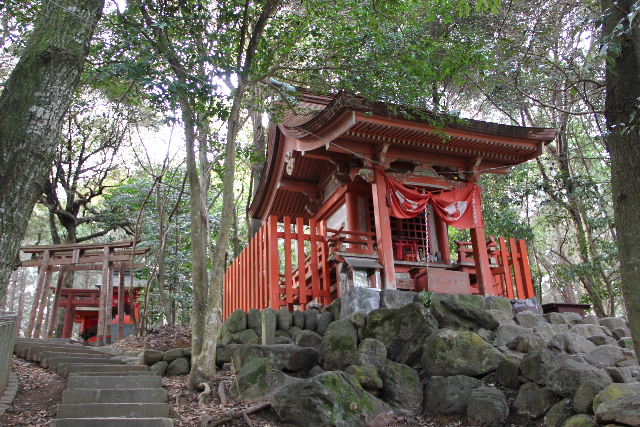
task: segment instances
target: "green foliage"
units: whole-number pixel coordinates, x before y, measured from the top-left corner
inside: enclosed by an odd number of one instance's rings
[[[425,308],[429,308],[431,304],[432,300],[432,292],[426,291],[423,290],[418,293],[417,298],[418,302],[424,306]]]

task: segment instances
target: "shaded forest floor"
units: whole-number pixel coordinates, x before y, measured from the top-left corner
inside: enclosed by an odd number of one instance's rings
[[[56,374],[40,367],[38,363],[30,362],[13,356],[11,370],[18,376],[19,382],[18,391],[12,404],[0,418],[0,427],[38,427],[49,426],[56,416],[57,406],[61,400],[64,386],[62,378]]]

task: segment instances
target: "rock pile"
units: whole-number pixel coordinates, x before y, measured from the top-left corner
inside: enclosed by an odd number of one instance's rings
[[[293,312],[268,310],[233,313],[224,326],[217,357],[219,365],[232,362],[237,374],[232,393],[248,401],[269,399],[275,411],[284,423],[308,426],[360,426],[385,425],[392,413],[408,416],[424,413],[435,416],[462,416],[473,424],[485,426],[542,425],[551,427],[592,426],[640,426],[640,371],[634,351],[630,347],[630,332],[624,319],[612,318],[582,317],[574,313],[552,313],[544,315],[534,301],[516,302],[497,297],[433,294],[429,308],[413,300],[415,294],[399,291],[386,291],[384,306],[366,313],[350,310],[348,316],[340,316],[340,300],[327,307]]]
[[[184,375],[190,372],[191,348],[175,348],[165,351],[166,352],[155,350],[145,350],[141,357],[140,363],[149,366],[151,371],[160,376],[169,375]]]

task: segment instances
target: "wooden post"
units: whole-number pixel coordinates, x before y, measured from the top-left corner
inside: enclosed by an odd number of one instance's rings
[[[513,299],[515,295],[514,294],[513,282],[512,277],[511,266],[509,256],[505,239],[502,237],[499,238],[500,253],[500,257],[502,261],[502,266],[504,273],[504,277],[506,289],[507,297]]]
[[[298,266],[299,296],[299,302],[304,310],[308,301],[307,298],[307,289],[305,268],[306,266],[306,257],[304,243],[304,219],[301,217],[296,217],[296,229]]]
[[[509,238],[509,244],[513,266],[513,271],[517,289],[517,297],[522,299],[527,298],[526,295],[524,286],[522,273],[521,260],[518,254],[518,247],[514,238]]]
[[[484,226],[480,226],[470,230],[477,281],[480,294],[485,295],[493,295],[495,291],[493,285],[493,277],[489,265],[489,260],[487,250]],[[480,218],[481,223],[484,222]]]
[[[105,328],[104,340],[107,345],[112,344],[112,337],[113,307],[113,276],[114,270],[113,263],[109,262],[109,271],[107,293],[105,311]]]
[[[71,293],[69,296],[69,300],[68,304],[65,309],[65,319],[62,334],[62,338],[71,338],[73,329],[73,326],[76,308],[73,302],[73,296]]]
[[[44,312],[47,307],[48,297],[49,299],[50,284],[52,272],[48,265],[45,272],[45,277],[43,289],[41,293],[41,298],[38,306],[38,310],[33,336],[35,338],[41,338],[44,315]]]
[[[285,270],[284,274],[285,276],[286,302],[289,305],[293,304],[294,300],[293,278],[293,274],[291,240],[291,219],[288,215],[283,218],[284,226],[284,258]]]
[[[448,225],[441,218],[436,215],[435,217],[436,231],[439,246],[438,250],[440,251],[443,263],[447,264],[451,264],[450,249],[449,244]]]
[[[59,310],[58,304],[63,283],[66,271],[65,267],[61,265],[58,275],[56,284],[56,288],[53,301],[51,307],[52,307],[50,317],[48,332],[48,338],[53,338],[54,334],[58,320],[58,316]]]
[[[389,211],[387,204],[387,188],[383,175],[379,173],[375,173],[375,180],[372,187],[375,227],[376,227],[376,236],[379,258],[383,268],[384,289],[396,289],[395,270],[392,246],[392,240]]]
[[[531,298],[535,296],[535,292],[531,272],[531,268],[529,260],[527,247],[525,239],[521,239],[517,241],[517,244],[521,260],[522,272],[524,280],[525,294],[525,298]]]
[[[117,339],[120,340],[124,339],[124,320],[125,312],[124,308],[125,304],[125,292],[124,288],[125,286],[124,273],[125,271],[124,266],[124,262],[121,262],[119,270],[118,299],[118,332]],[[131,274],[133,273],[131,270]]]
[[[279,259],[278,252],[277,221],[277,216],[269,216],[268,219],[267,253],[268,275],[268,281],[270,288],[270,306],[277,311],[281,306],[280,295]]]
[[[106,322],[105,311],[108,286],[110,270],[109,265],[109,255],[110,251],[108,246],[104,246],[103,251],[102,276],[102,283],[100,289],[100,297],[98,315],[97,335],[96,346],[101,346],[105,345],[105,330]]]
[[[26,337],[32,338],[33,329],[35,325],[36,316],[38,311],[38,306],[40,301],[42,297],[42,293],[44,290],[46,275],[48,268],[48,264],[50,256],[50,250],[45,250],[41,261],[39,267],[39,275],[36,289],[33,296],[33,302],[28,325],[26,333]]]

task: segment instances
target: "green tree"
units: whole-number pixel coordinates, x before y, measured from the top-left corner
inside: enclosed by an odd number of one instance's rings
[[[46,179],[49,168],[54,156],[58,133],[65,113],[78,84],[95,26],[101,16],[103,4],[102,0],[44,2],[33,30],[16,66],[11,73],[0,96],[0,297],[4,294],[29,218]],[[69,10],[73,11],[74,16],[69,16]]]

